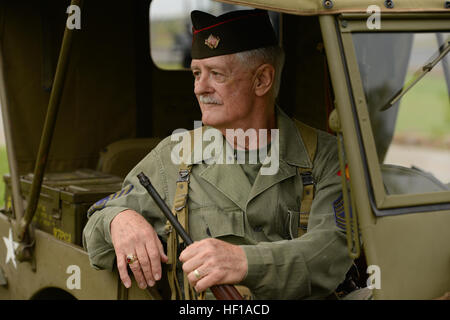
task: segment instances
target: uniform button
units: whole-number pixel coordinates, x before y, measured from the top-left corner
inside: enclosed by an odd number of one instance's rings
[[[256,232],[262,232],[263,231],[263,227],[261,226],[257,226],[252,229]]]

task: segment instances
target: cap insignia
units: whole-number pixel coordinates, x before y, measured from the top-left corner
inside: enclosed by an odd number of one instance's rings
[[[220,41],[220,38],[211,34],[210,34],[208,38],[205,41],[205,45],[206,45],[211,49],[216,49]]]

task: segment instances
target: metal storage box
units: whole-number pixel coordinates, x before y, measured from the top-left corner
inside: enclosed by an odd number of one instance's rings
[[[33,225],[38,228],[52,234],[59,239],[73,244],[82,245],[82,231],[87,220],[86,212],[91,205],[97,201],[121,189],[122,178],[108,174],[88,169],[81,169],[73,172],[51,173],[46,174],[44,177],[37,209],[33,219]],[[11,179],[9,174],[4,175],[5,189],[5,210],[11,214]],[[31,188],[33,173],[21,177],[21,188],[23,199],[27,199]]]

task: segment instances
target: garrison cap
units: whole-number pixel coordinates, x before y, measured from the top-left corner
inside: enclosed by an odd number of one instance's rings
[[[197,10],[191,12],[191,17],[193,28],[192,50],[191,53],[192,59],[199,59],[235,53],[270,46],[274,46],[278,44],[277,39],[268,15],[267,11],[257,9],[252,10],[242,10],[229,12],[216,17],[216,16]]]

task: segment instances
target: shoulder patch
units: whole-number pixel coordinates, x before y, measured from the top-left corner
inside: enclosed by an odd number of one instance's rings
[[[89,218],[94,212],[102,209],[105,208],[107,203],[111,200],[113,200],[125,195],[129,194],[134,187],[131,183],[122,189],[100,200],[95,203],[88,209],[87,214]]]

